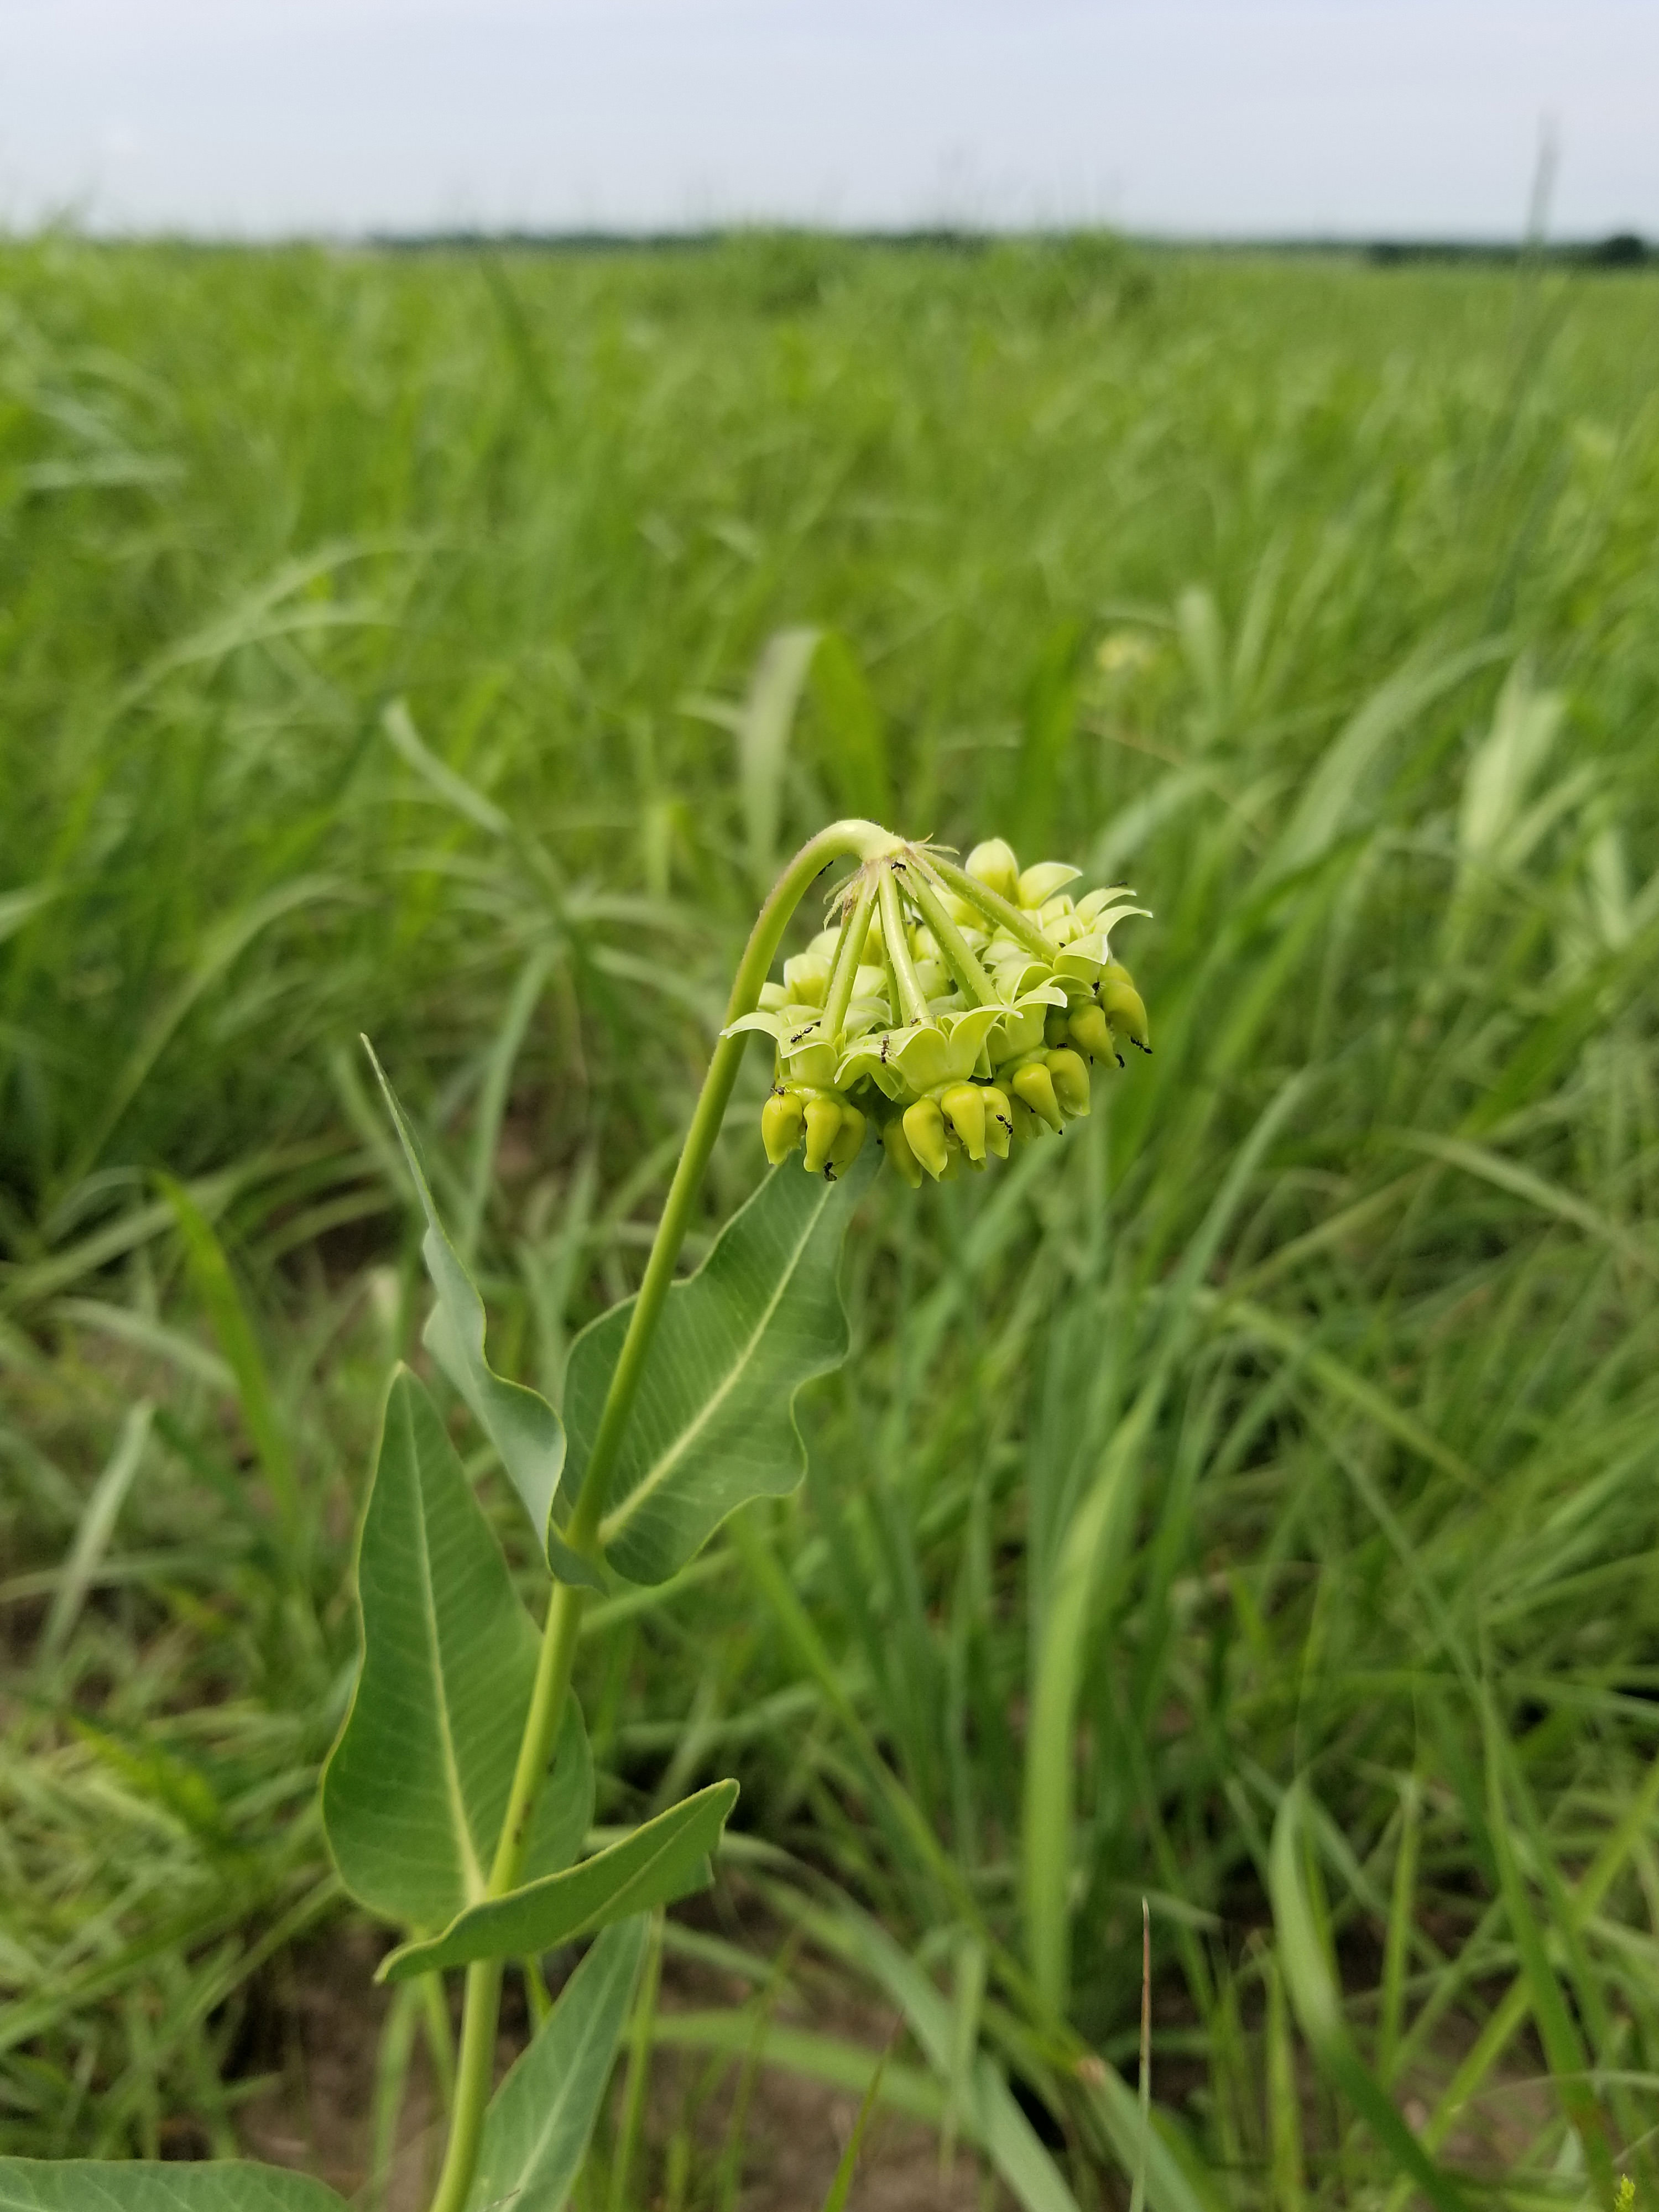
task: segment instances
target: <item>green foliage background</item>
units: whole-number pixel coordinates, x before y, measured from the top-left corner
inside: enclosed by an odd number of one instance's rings
[[[988,833],[1136,882],[1158,918],[1123,932],[1158,1044],[1066,1139],[978,1184],[875,1191],[851,1246],[854,1360],[808,1396],[809,1482],[663,1594],[595,1607],[579,1670],[607,1820],[634,1820],[726,1771],[744,1781],[740,1823],[818,1866],[973,2007],[952,1889],[871,1767],[896,1777],[994,1927],[1114,2061],[1133,2051],[1143,1891],[1160,1961],[1158,2092],[1222,2203],[1331,2199],[1395,2169],[1340,2091],[1313,2093],[1285,1998],[1340,1973],[1352,2054],[1427,2118],[1457,2155],[1523,2198],[1582,2189],[1653,2125],[1657,1929],[1659,993],[1659,287],[1647,276],[1129,252],[1106,241],[903,249],[768,238],[630,253],[219,252],[42,241],[0,253],[0,1627],[9,1652],[0,1765],[0,2144],[100,2155],[235,2148],[236,2081],[275,1960],[340,1909],[313,1804],[353,1659],[345,1570],[386,1366],[419,1333],[418,1223],[354,1042],[366,1029],[419,1122],[447,1217],[485,1281],[495,1364],[556,1395],[574,1330],[631,1285],[761,878],[798,836],[853,808],[962,844]],[[758,1178],[758,1055],[711,1177],[705,1235]],[[1307,1908],[1274,1915],[1269,1837],[1296,1775]],[[785,744],[792,648],[769,638],[829,624]],[[987,2042],[1065,2101],[995,2001]],[[537,1589],[498,1470],[471,1466]]]

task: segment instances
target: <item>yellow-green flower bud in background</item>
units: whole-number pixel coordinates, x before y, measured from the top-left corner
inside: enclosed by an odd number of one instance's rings
[[[1059,1105],[1068,1119],[1086,1116],[1091,1109],[1091,1085],[1087,1065],[1077,1053],[1066,1047],[1048,1051],[1043,1058]]]
[[[1126,968],[1119,961],[1109,961],[1101,972],[1100,1002],[1106,1018],[1115,1029],[1127,1035],[1144,1052],[1151,1053],[1150,1032],[1146,1007]]]
[[[987,1150],[985,1093],[971,1082],[955,1084],[944,1092],[939,1103],[945,1120],[972,1162],[982,1162]]]
[[[985,1139],[988,1150],[995,1158],[1007,1158],[1014,1129],[1011,1103],[1006,1093],[995,1085],[987,1084],[981,1090],[985,1115]]]
[[[805,1164],[807,1173],[818,1173],[830,1161],[831,1149],[842,1124],[842,1109],[835,1099],[819,1095],[809,1097],[805,1107]]]
[[[1043,1060],[1028,1060],[1014,1071],[1012,1080],[1013,1091],[1036,1115],[1058,1133],[1063,1127],[1063,1117],[1049,1070]]]
[[[1067,1024],[1071,1041],[1091,1060],[1115,1060],[1117,1056],[1111,1029],[1101,1006],[1093,1000],[1088,1000],[1071,1011]]]
[[[1018,863],[1012,848],[1003,839],[996,838],[978,844],[968,855],[965,872],[1011,903],[1017,899],[1019,877]]]
[[[843,1171],[853,1164],[862,1149],[867,1128],[866,1116],[850,1103],[842,1102],[839,1109],[839,1125],[829,1153],[829,1164],[837,1171]]]
[[[913,1189],[920,1188],[923,1180],[923,1169],[909,1143],[902,1116],[895,1115],[883,1125],[882,1140],[888,1158],[902,1177]]]
[[[902,1128],[911,1150],[925,1169],[936,1179],[943,1176],[949,1164],[949,1150],[946,1140],[942,1110],[938,1101],[929,1096],[910,1104],[902,1115]]]
[[[775,1167],[781,1164],[793,1153],[800,1139],[804,1119],[803,1103],[798,1092],[774,1091],[769,1097],[762,1110],[762,1135],[769,1163]]]
[[[974,848],[961,867],[928,843],[897,844],[861,865],[834,896],[839,919],[782,964],[782,981],[763,985],[756,1010],[733,1022],[726,1035],[759,1029],[772,1039],[775,1057],[773,1088],[761,1111],[767,1159],[777,1166],[799,1149],[806,1171],[834,1179],[860,1156],[873,1115],[883,1147],[906,1183],[949,1180],[1091,1111],[1090,1061],[1120,1060],[1122,1036],[1151,1049],[1146,1008],[1126,968],[1111,956],[1109,932],[1125,918],[1146,912],[1121,884],[1073,896],[1078,869],[1061,860],[1020,865],[1006,841],[994,838]]]
[[[783,982],[789,1003],[816,1007],[823,1006],[830,981],[830,962],[816,952],[810,951],[786,961],[783,969]]]

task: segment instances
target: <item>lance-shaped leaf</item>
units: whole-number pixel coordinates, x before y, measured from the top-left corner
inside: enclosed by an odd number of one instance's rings
[[[648,1922],[638,1915],[602,1933],[572,1977],[533,2042],[508,2073],[489,2107],[467,2212],[511,2206],[514,2212],[560,2212],[581,2166],[609,2076],[647,1942]]]
[[[599,1536],[608,1563],[635,1583],[659,1583],[678,1571],[728,1515],[754,1496],[786,1494],[801,1479],[805,1462],[793,1404],[801,1384],[838,1366],[848,1352],[848,1330],[836,1279],[844,1231],[882,1156],[872,1143],[838,1182],[807,1176],[793,1164],[776,1169],[726,1225],[698,1273],[669,1291],[611,1480]],[[631,1300],[591,1323],[574,1345],[567,1374],[566,1411],[571,1443],[564,1487],[573,1497],[582,1477],[632,1308]]]
[[[407,1370],[398,1370],[388,1397],[377,1465],[361,1533],[356,1573],[364,1654],[353,1701],[323,1776],[322,1809],[328,1841],[348,1889],[371,1909],[417,1928],[441,1926],[483,1894],[506,1807],[536,1670],[540,1637],[514,1589],[496,1540],[426,1391]],[[562,1719],[550,1780],[540,1796],[526,1863],[540,1875],[568,1864],[591,1820],[592,1776],[587,1742],[574,1695]]]
[[[443,1227],[410,1127],[373,1050],[364,1040],[391,1113],[428,1223],[422,1253],[437,1297],[422,1339],[439,1366],[489,1437],[548,1554],[550,1564],[561,1578],[604,1589],[599,1570],[564,1545],[553,1522],[553,1506],[566,1451],[565,1431],[553,1408],[536,1391],[500,1376],[489,1365],[485,1351],[486,1315],[482,1298]]]
[[[722,1781],[693,1795],[619,1841],[572,1868],[469,1908],[438,1936],[402,1946],[382,1960],[376,1978],[396,1983],[413,1975],[497,1956],[535,1955],[658,1905],[665,1905],[707,1886],[712,1877],[709,1861],[739,1790],[735,1781]]]
[[[59,2161],[0,2157],[0,2212],[344,2212],[344,2200],[320,2182],[301,2173],[239,2160],[159,2163],[76,2160]]]

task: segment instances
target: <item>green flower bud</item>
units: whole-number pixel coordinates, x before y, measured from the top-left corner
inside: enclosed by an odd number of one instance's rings
[[[1071,1011],[1068,1025],[1071,1041],[1091,1060],[1103,1060],[1117,1057],[1111,1029],[1100,1006],[1091,1000]]]
[[[1146,1007],[1126,968],[1115,960],[1108,963],[1102,973],[1099,992],[1100,1004],[1109,1021],[1145,1052],[1151,1053],[1150,1032]]]
[[[950,1157],[939,1102],[929,1097],[919,1099],[906,1109],[902,1116],[903,1132],[916,1158],[936,1180],[945,1174]]]
[[[1004,1091],[994,1085],[985,1085],[980,1087],[985,1114],[985,1135],[987,1146],[991,1154],[1000,1159],[1007,1158],[1014,1128],[1011,1103]]]
[[[923,1170],[910,1145],[901,1117],[896,1116],[884,1123],[882,1130],[882,1141],[888,1157],[899,1174],[912,1189],[919,1188],[923,1180]]]
[[[999,1066],[1042,1046],[1044,1036],[1044,1018],[1047,1009],[1038,1003],[1007,1018],[999,1036],[992,1041],[992,1061]]]
[[[1065,1125],[1050,1072],[1044,1060],[1031,1060],[1018,1067],[1012,1075],[1012,1091],[1036,1115],[1058,1133]]]
[[[1086,1116],[1091,1110],[1091,1085],[1087,1065],[1075,1051],[1064,1048],[1047,1052],[1044,1062],[1062,1111],[1070,1118]]]
[[[1012,903],[1018,896],[1019,878],[1018,863],[1012,848],[999,837],[979,844],[969,854],[965,865],[965,872]]]
[[[803,1121],[803,1102],[796,1092],[774,1091],[762,1106],[761,1131],[769,1163],[775,1168],[787,1159],[799,1141]]]
[[[835,1085],[837,1057],[834,1043],[823,1036],[822,1022],[815,1019],[787,1034],[779,1050],[789,1079],[806,1087],[827,1089]]]
[[[834,1098],[819,1096],[809,1098],[805,1108],[805,1166],[807,1172],[817,1174],[829,1163],[831,1148],[841,1126],[842,1109]]]
[[[944,1092],[939,1102],[944,1115],[972,1162],[982,1163],[986,1155],[987,1140],[985,1099],[981,1091],[973,1083],[957,1083]]]
[[[866,1116],[856,1107],[844,1102],[840,1108],[840,1124],[830,1152],[830,1165],[838,1172],[850,1167],[862,1149],[866,1132]]]
[[[1023,871],[1007,842],[994,838],[974,848],[963,873],[924,842],[877,855],[836,891],[831,913],[849,918],[823,930],[723,1034],[764,1033],[776,1050],[774,1090],[762,1109],[763,1141],[774,1164],[800,1150],[808,1172],[832,1176],[860,1156],[873,1112],[884,1147],[912,1188],[927,1175],[941,1181],[1008,1157],[1012,1147],[1091,1109],[1090,1061],[1114,1056],[1124,1035],[1150,1049],[1145,1008],[1127,969],[1109,958],[1108,932],[1118,920],[1143,911],[1121,885],[1072,898],[1074,867],[1045,860]]]
[[[783,968],[783,982],[792,1003],[820,1006],[823,1004],[830,975],[830,962],[819,954],[810,951],[786,960]]]

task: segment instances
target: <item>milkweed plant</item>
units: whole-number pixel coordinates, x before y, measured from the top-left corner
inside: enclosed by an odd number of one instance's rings
[[[322,1823],[343,1883],[358,1904],[401,1932],[378,1969],[385,1983],[464,1969],[465,1995],[447,2143],[430,2212],[558,2212],[583,2161],[645,1954],[649,1911],[705,1886],[738,1784],[720,1781],[587,1855],[594,1771],[571,1672],[585,1607],[617,1580],[656,1584],[679,1572],[730,1514],[752,1498],[793,1490],[805,1468],[793,1405],[800,1384],[840,1364],[848,1340],[836,1277],[846,1223],[884,1158],[909,1187],[978,1172],[1090,1112],[1091,1073],[1151,1047],[1146,1006],[1109,940],[1118,921],[1145,911],[1121,888],[1071,894],[1079,871],[1059,861],[1024,867],[1001,839],[978,845],[960,866],[942,850],[857,820],[836,823],[801,848],[755,921],[637,1293],[590,1324],[571,1347],[562,1412],[489,1366],[482,1299],[441,1221],[410,1128],[380,1077],[425,1218],[423,1256],[434,1295],[422,1342],[497,1454],[543,1549],[552,1582],[543,1626],[535,1626],[427,1387],[404,1365],[392,1376],[355,1563],[362,1649],[350,1705],[321,1778]],[[323,2212],[343,2200],[310,2177],[237,2160],[191,2166],[2,2160],[0,2201],[20,2212]],[[760,1130],[772,1172],[724,1229],[700,1270],[675,1284],[677,1259],[750,1036],[774,1048]],[[505,1967],[588,1936],[598,1938],[498,2089],[493,2080]],[[791,916],[822,873],[851,862],[830,894],[830,926],[769,981]]]

